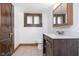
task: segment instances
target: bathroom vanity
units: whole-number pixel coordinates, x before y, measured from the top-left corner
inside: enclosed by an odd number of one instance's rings
[[[43,36],[43,54],[46,56],[78,56],[79,54],[79,38],[74,36],[58,35],[48,33],[44,33]]]

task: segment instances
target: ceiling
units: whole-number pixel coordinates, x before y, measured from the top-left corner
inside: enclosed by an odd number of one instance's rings
[[[13,3],[13,5],[20,8],[20,9],[25,11],[26,10],[35,10],[44,11],[49,9],[53,4],[51,3]]]

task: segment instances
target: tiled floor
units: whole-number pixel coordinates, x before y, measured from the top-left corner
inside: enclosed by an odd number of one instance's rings
[[[42,49],[38,49],[37,46],[20,46],[17,50],[12,56],[43,56],[43,54]]]

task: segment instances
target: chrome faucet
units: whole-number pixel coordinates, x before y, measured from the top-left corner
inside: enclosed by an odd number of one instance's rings
[[[62,35],[64,34],[64,31],[57,31],[56,30],[57,34]]]

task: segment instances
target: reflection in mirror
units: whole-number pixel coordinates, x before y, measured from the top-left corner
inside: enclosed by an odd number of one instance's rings
[[[53,15],[54,17],[54,24],[65,24],[66,23],[65,20],[65,14],[55,14]]]
[[[62,24],[63,22],[62,18],[63,19],[62,15],[61,17],[58,17],[58,24]]]
[[[54,24],[66,24],[66,18],[67,12],[66,11],[67,7],[66,3],[62,3],[64,4],[60,4],[57,8],[56,7],[53,13],[54,20]]]
[[[55,25],[56,23],[56,17],[53,17],[53,21]]]

